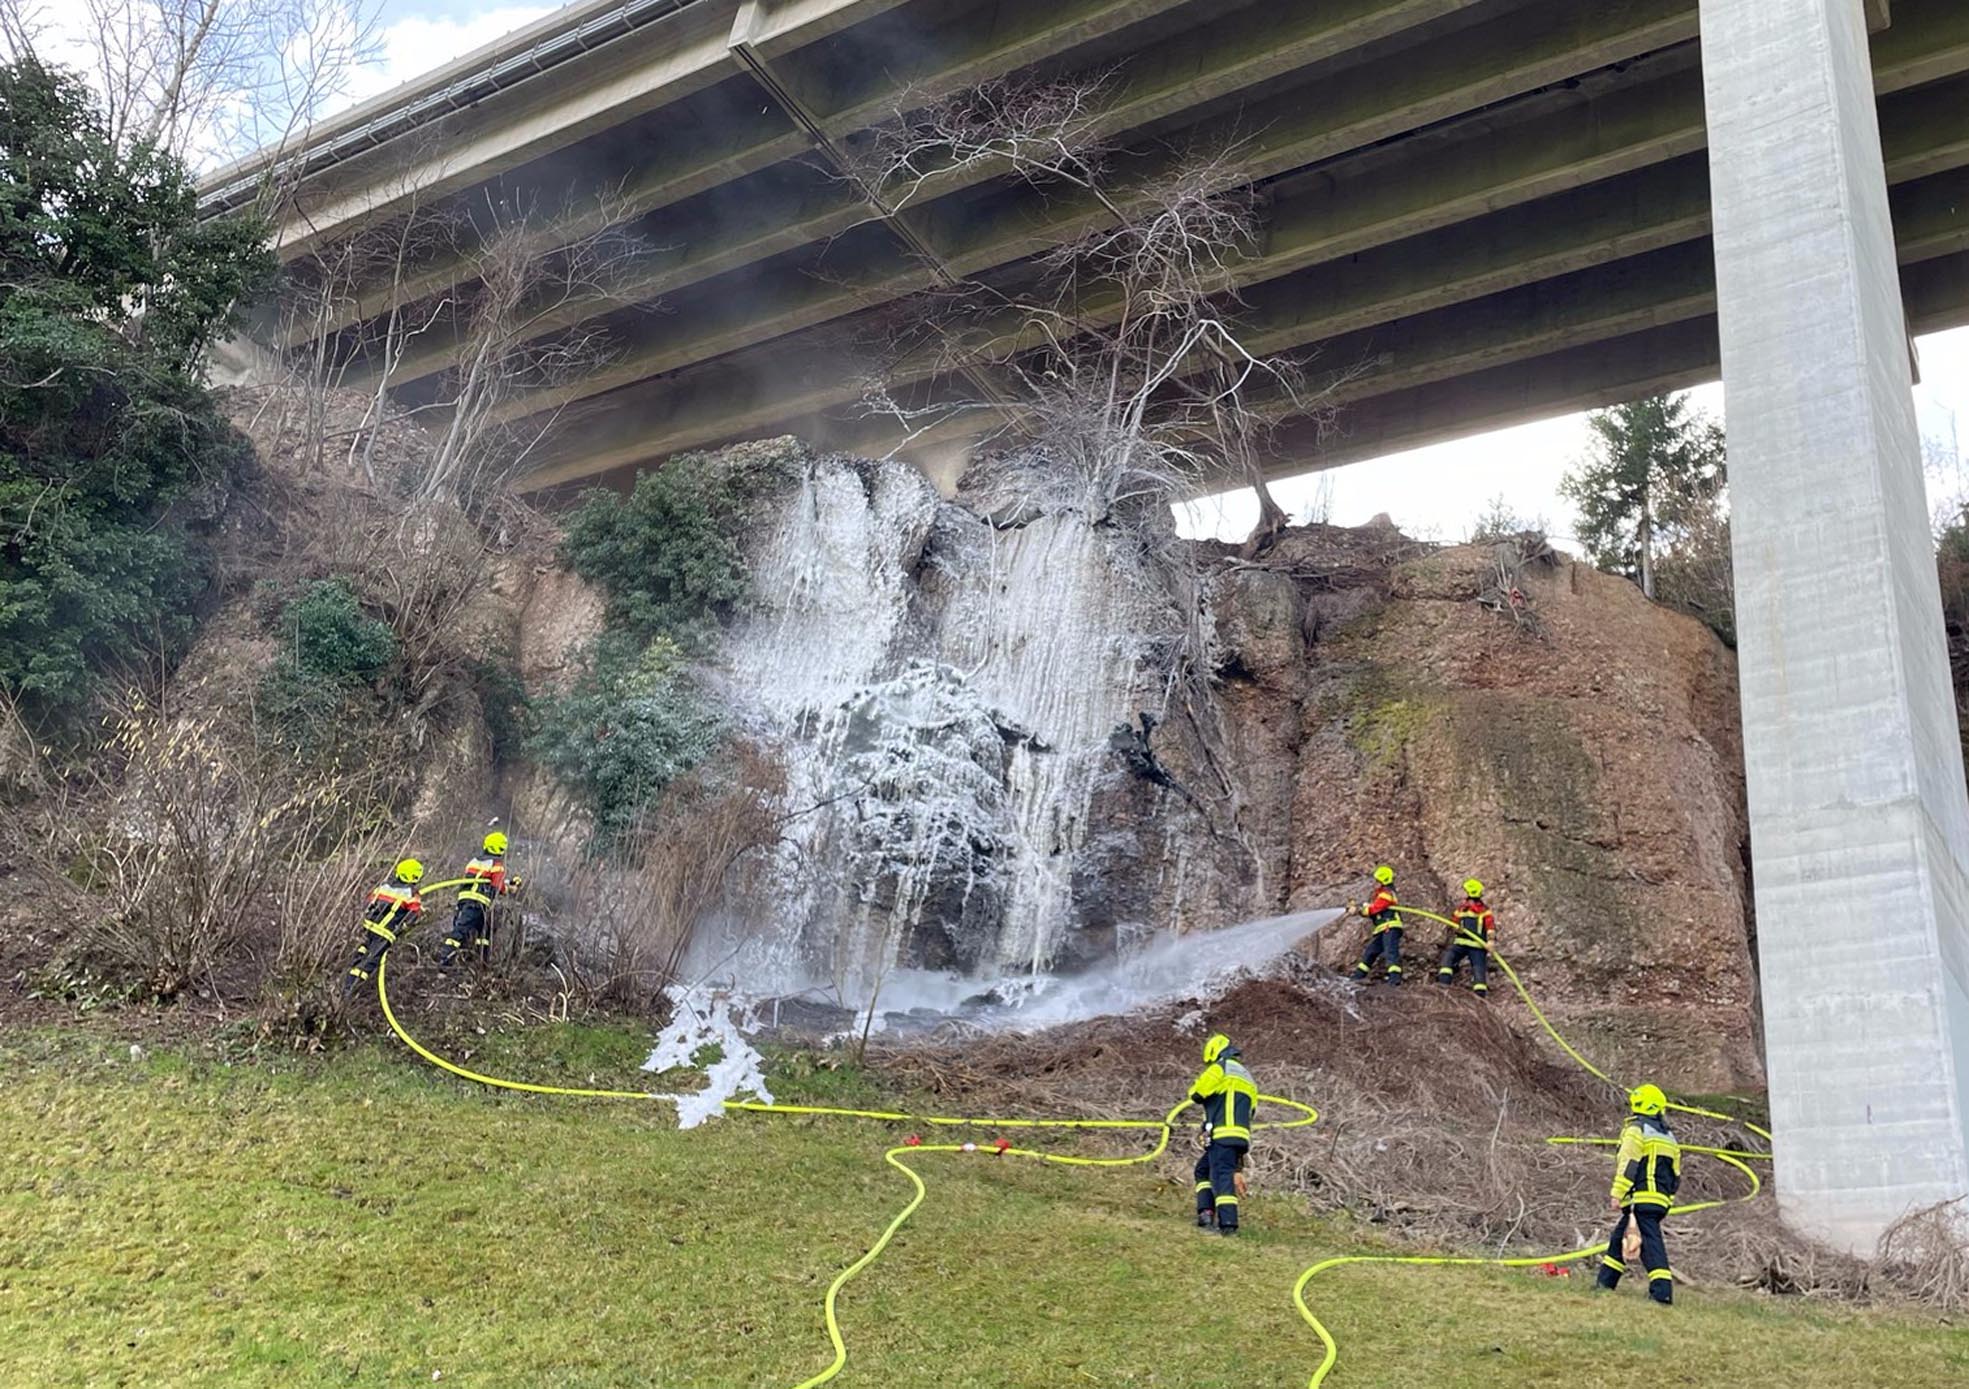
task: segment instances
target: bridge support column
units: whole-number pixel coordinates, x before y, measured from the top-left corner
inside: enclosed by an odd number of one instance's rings
[[[1700,0],[1728,428],[1742,696],[1764,1016],[1782,1212],[1793,1226],[1845,1249],[1868,1252],[1883,1229],[1908,1210],[1969,1193],[1969,808],[1931,545],[1904,319],[1870,68],[1864,0]]]

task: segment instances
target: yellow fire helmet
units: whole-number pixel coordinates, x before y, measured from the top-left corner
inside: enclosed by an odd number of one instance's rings
[[[1388,865],[1384,864],[1377,867],[1373,873],[1373,877],[1376,882],[1384,886],[1391,885],[1395,877],[1394,869]]]
[[[1630,1108],[1633,1114],[1644,1116],[1657,1116],[1662,1114],[1667,1106],[1667,1100],[1663,1090],[1651,1083],[1644,1083],[1630,1092]]]
[[[1215,1063],[1220,1057],[1231,1045],[1229,1038],[1222,1034],[1214,1034],[1205,1043],[1203,1049],[1203,1059],[1206,1065]]]
[[[504,832],[495,830],[488,833],[483,839],[483,851],[495,855],[502,855],[506,853],[508,848],[508,837]]]
[[[398,881],[411,885],[418,883],[425,874],[425,867],[418,859],[407,858],[398,862],[395,868],[395,876]]]
[[[1484,894],[1484,884],[1480,881],[1473,878],[1465,881],[1463,887],[1467,896],[1474,899],[1480,899]]]

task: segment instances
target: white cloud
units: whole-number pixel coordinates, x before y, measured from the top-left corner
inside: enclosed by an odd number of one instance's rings
[[[305,109],[328,115],[404,83],[549,14],[553,5],[511,5],[459,16],[408,14],[377,25],[375,18],[426,0],[244,0],[227,13],[231,28],[207,46],[202,77],[190,84],[194,106],[173,139],[195,168],[208,168],[286,135]],[[71,0],[12,0],[43,59],[76,70],[104,97],[141,118],[164,85],[164,70],[175,54],[173,19],[153,0],[132,0],[118,12],[118,24],[101,30],[89,5]],[[375,51],[372,59],[350,70],[348,60],[358,47]]]
[[[420,76],[528,24],[558,7],[548,5],[499,7],[465,18],[412,16],[385,25],[378,36],[378,59],[357,72],[341,105],[351,105]]]

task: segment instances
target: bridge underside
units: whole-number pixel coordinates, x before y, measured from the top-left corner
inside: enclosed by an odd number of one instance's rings
[[[1013,283],[1040,248],[1102,221],[1099,205],[978,167],[939,179],[897,210],[847,173],[869,130],[903,107],[1003,76],[1106,74],[1098,122],[1123,178],[1150,179],[1183,149],[1224,150],[1260,198],[1261,236],[1238,263],[1243,334],[1256,351],[1297,355],[1332,382],[1333,419],[1287,421],[1269,464],[1279,476],[1715,377],[1719,368],[1697,0],[1330,0],[1294,4],[1202,0],[642,0],[663,16],[413,131],[364,146],[379,117],[419,93],[392,93],[326,131],[355,150],[299,185],[279,234],[283,255],[300,270],[332,262],[351,233],[436,219],[464,231],[337,291],[327,312],[262,331],[292,352],[327,343],[347,360],[349,385],[387,384],[405,405],[443,405],[459,364],[458,304],[477,292],[489,237],[517,226],[539,251],[612,225],[630,256],[601,293],[561,293],[537,306],[532,333],[607,342],[603,364],[499,403],[499,418],[523,426],[556,421],[528,479],[536,488],[619,474],[681,450],[788,431],[864,453],[902,448],[902,432],[861,405],[863,377],[878,369],[913,407],[989,399],[991,383],[884,355],[897,304],[949,280]],[[1969,321],[1969,5],[1939,0],[1872,0],[1872,59],[1908,312],[1917,331]],[[505,55],[520,70],[559,38],[623,9],[598,0],[554,16],[421,85],[434,91]],[[946,456],[1006,419],[984,408],[944,417],[903,451]],[[400,354],[378,351],[391,310],[423,326]]]

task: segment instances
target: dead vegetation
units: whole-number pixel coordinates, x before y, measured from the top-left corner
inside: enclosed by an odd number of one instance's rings
[[[621,351],[620,335],[605,324],[611,310],[649,311],[637,287],[650,246],[631,232],[619,189],[572,209],[530,201],[432,202],[418,186],[399,189],[405,209],[389,220],[323,245],[285,267],[273,332],[292,347],[275,401],[282,431],[293,436],[295,455],[317,465],[334,455],[375,485],[388,471],[376,453],[377,427],[392,419],[418,422],[429,430],[418,469],[395,478],[396,489],[413,501],[451,500],[468,506],[495,493],[525,470],[587,378],[605,368]],[[362,411],[353,424],[335,419],[338,399],[359,399]],[[452,266],[454,275],[421,280],[433,263]]]
[[[65,928],[53,933],[6,932],[0,942],[19,991],[52,999],[172,1003],[204,1018],[255,1015],[269,1033],[315,1045],[350,1016],[337,987],[356,942],[362,897],[407,852],[427,860],[427,882],[449,878],[514,792],[501,770],[526,733],[513,594],[553,562],[559,529],[522,501],[495,492],[468,505],[410,487],[440,444],[400,418],[377,420],[363,394],[332,391],[297,409],[291,385],[234,393],[230,405],[262,457],[218,546],[221,595],[190,655],[174,670],[141,673],[106,725],[103,746],[78,748],[60,765],[20,729],[10,729],[5,769],[13,793],[3,848],[42,899],[60,898]],[[432,996],[547,996],[546,1012],[565,1017],[569,1005],[649,1015],[681,972],[696,922],[716,907],[749,851],[776,836],[780,770],[768,757],[748,751],[677,785],[605,865],[585,857],[549,823],[527,825],[529,893],[501,906],[492,979],[461,974]],[[386,623],[394,646],[387,667],[292,711],[269,693],[269,671],[301,649],[280,622],[294,596],[331,577],[348,587],[366,619]],[[397,958],[406,973],[442,934],[453,900],[439,891]],[[496,697],[520,701],[503,753],[491,703]],[[347,448],[310,449],[320,432],[348,439]]]
[[[864,409],[894,422],[913,440],[961,417],[1001,416],[1011,437],[1038,440],[1048,467],[1028,481],[1073,489],[1054,500],[1100,519],[1154,509],[1212,479],[1238,478],[1256,489],[1263,514],[1250,546],[1261,550],[1287,521],[1268,488],[1261,457],[1270,427],[1284,416],[1319,418],[1336,380],[1309,387],[1300,359],[1251,348],[1239,326],[1238,266],[1257,242],[1259,209],[1236,148],[1179,150],[1153,172],[1119,172],[1101,114],[1114,86],[1107,74],[1045,80],[1001,79],[931,101],[907,90],[851,161],[850,178],[898,210],[955,174],[989,173],[1021,180],[1049,199],[1085,208],[1078,225],[1043,248],[1017,276],[957,282],[934,264],[938,287],[895,308],[879,326],[885,346],[865,392]],[[924,397],[912,386],[936,379],[957,383],[953,391]]]
[[[387,468],[374,485],[342,455],[311,454],[299,446],[310,415],[283,409],[284,387],[233,396],[234,414],[256,439],[262,460],[215,544],[220,597],[189,657],[175,669],[133,672],[126,693],[107,701],[98,739],[63,752],[15,740],[34,755],[12,759],[17,789],[7,815],[7,849],[45,891],[61,893],[72,921],[60,944],[25,966],[40,978],[93,977],[139,1001],[185,1001],[228,1017],[255,1011],[269,1027],[317,1038],[340,1011],[334,986],[353,946],[361,897],[413,841],[438,869],[451,851],[431,852],[449,797],[472,799],[474,825],[485,818],[478,791],[460,779],[459,757],[484,759],[482,665],[509,655],[511,618],[487,597],[496,564],[550,553],[551,527],[509,499],[472,512],[440,498],[414,503],[394,483],[431,456],[428,438],[398,420],[365,425],[366,402],[346,394],[326,396],[314,419],[357,432]],[[266,701],[267,679],[286,642],[270,622],[287,597],[326,577],[344,581],[369,615],[387,622],[397,655],[379,678],[287,713]],[[442,842],[475,845],[470,826]]]
[[[1107,1019],[1030,1036],[996,1035],[871,1050],[886,1076],[954,1112],[1047,1113],[1129,1118],[1163,1113],[1200,1070],[1196,1048],[1212,1030],[1238,1038],[1263,1089],[1314,1103],[1322,1117],[1311,1129],[1260,1136],[1251,1158],[1252,1183],[1261,1191],[1296,1193],[1312,1210],[1344,1215],[1418,1247],[1494,1255],[1570,1251],[1605,1238],[1610,1157],[1605,1148],[1549,1145],[1550,1136],[1616,1136],[1625,1109],[1619,1097],[1534,1039],[1516,1004],[1423,986],[1361,992],[1308,965],[1295,981],[1255,981],[1188,1015]],[[1960,1202],[1915,1213],[1890,1230],[1872,1261],[1839,1256],[1785,1231],[1769,1196],[1689,1217],[1671,1227],[1676,1273],[1691,1284],[1733,1284],[1780,1293],[1866,1301],[1905,1301],[1960,1312],[1969,1288],[1969,1232]],[[1746,1185],[1734,1170],[1693,1155],[1686,1164],[1684,1199],[1738,1197]],[[1718,1147],[1764,1146],[1739,1129],[1699,1119],[1677,1125],[1684,1142]],[[1171,1150],[1186,1164],[1192,1150],[1179,1131]]]
[[[556,887],[562,914],[572,925],[564,956],[572,986],[598,1004],[648,1012],[668,987],[681,982],[698,927],[743,886],[740,876],[778,836],[786,776],[780,763],[750,744],[738,744],[726,766],[693,772],[676,781],[607,859],[583,858],[561,875]]]
[[[347,947],[348,884],[364,877],[379,854],[386,785],[371,768],[304,768],[211,706],[179,707],[165,699],[128,694],[111,709],[107,742],[96,756],[46,771],[44,786],[59,789],[8,809],[7,839],[43,898],[64,902],[72,926],[61,953],[41,961],[43,967],[122,980],[140,999],[167,1003],[193,994],[223,1013],[256,997],[240,985],[240,973],[265,974],[267,1002],[302,1026],[314,1026],[327,1006],[328,957]]]
[[[1484,588],[1477,599],[1481,606],[1508,617],[1523,631],[1533,636],[1543,635],[1538,616],[1524,583],[1525,572],[1535,567],[1549,569],[1557,566],[1559,558],[1544,534],[1538,531],[1525,531],[1514,535],[1493,537],[1485,541],[1492,554]]]

